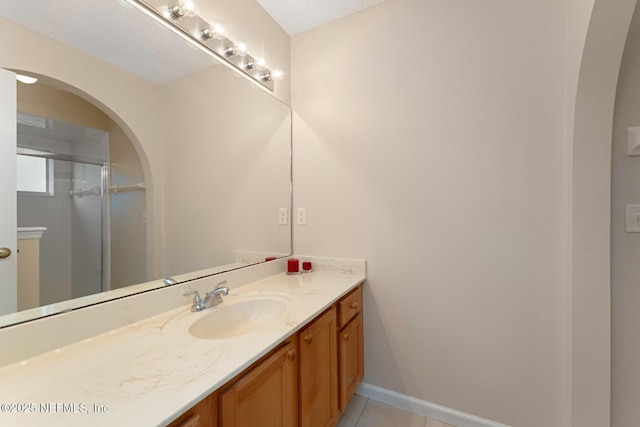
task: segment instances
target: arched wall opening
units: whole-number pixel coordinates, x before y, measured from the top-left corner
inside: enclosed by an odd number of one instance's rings
[[[619,71],[628,30],[637,0],[612,2],[608,0],[595,0],[588,25],[577,81],[575,104],[570,142],[570,212],[569,216],[570,278],[569,304],[570,314],[569,388],[571,425],[600,427],[610,425],[611,373],[611,288],[610,284],[611,174],[611,145],[614,107]]]

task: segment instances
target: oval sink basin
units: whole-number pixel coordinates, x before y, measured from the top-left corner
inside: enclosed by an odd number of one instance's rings
[[[273,320],[284,313],[287,307],[286,303],[276,299],[264,298],[239,302],[229,305],[222,305],[212,308],[210,312],[192,324],[188,331],[193,337],[208,339],[218,339],[231,337],[251,332],[262,327],[267,326],[268,322]]]

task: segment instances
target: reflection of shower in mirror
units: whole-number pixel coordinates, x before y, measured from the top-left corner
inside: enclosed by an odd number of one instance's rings
[[[73,190],[69,193],[73,196],[77,196],[75,197],[81,198],[85,196],[97,196],[97,197],[101,196],[101,190],[100,186],[95,186],[89,189],[85,190],[81,188],[80,188],[76,190]]]
[[[129,233],[144,241],[144,235],[133,230],[133,224],[144,233],[143,221],[135,221],[131,218],[140,218],[146,206],[138,207],[137,199],[144,198],[144,194],[112,204],[110,198],[112,191],[108,191],[111,180],[110,160],[126,142],[104,114],[94,109],[92,116],[81,116],[69,110],[65,116],[69,121],[61,120],[60,108],[45,108],[46,103],[40,103],[39,112],[45,116],[24,112],[18,113],[17,149],[22,159],[23,188],[19,188],[17,200],[18,227],[46,227],[49,231],[38,241],[41,248],[39,263],[40,278],[38,298],[20,305],[23,309],[41,306],[106,291],[145,278],[146,263],[137,260],[127,248],[131,245],[113,233],[121,222],[134,222],[129,228]],[[38,100],[43,99],[69,100],[73,95],[37,85],[29,89],[20,88],[18,99]],[[128,277],[119,271],[113,274],[112,250],[124,252],[129,262]],[[116,169],[119,179],[128,175],[123,169],[127,162],[120,161]],[[86,112],[91,106],[82,103]],[[81,103],[79,99],[73,98],[74,102]]]

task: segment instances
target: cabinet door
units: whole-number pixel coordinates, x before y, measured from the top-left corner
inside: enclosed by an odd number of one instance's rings
[[[298,403],[296,341],[291,341],[258,365],[220,395],[220,427],[297,427]]]
[[[363,326],[362,315],[358,314],[339,334],[339,372],[340,394],[340,410],[343,411],[363,377],[364,366],[363,345]]]
[[[337,354],[336,312],[334,307],[319,317],[309,326],[299,334],[300,362],[300,414],[302,427],[320,427],[333,426],[337,420],[338,413]]]

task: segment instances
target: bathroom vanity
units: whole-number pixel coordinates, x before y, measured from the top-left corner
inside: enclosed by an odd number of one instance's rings
[[[363,375],[362,316],[362,286],[365,274],[347,274],[343,271],[326,270],[291,276],[281,273],[237,286],[234,272],[193,281],[125,299],[118,311],[125,316],[141,304],[159,304],[160,299],[178,298],[179,306],[124,326],[0,368],[0,424],[4,426],[55,425],[216,426],[333,426]],[[181,296],[184,291],[192,289],[207,292],[222,280],[227,280],[231,293],[221,305],[196,313],[190,311],[190,299]],[[24,335],[36,330],[24,328]],[[96,314],[95,321],[99,323],[101,314]]]
[[[355,289],[310,322],[303,329],[287,338],[276,348],[219,389],[215,391],[171,423],[170,427],[216,426],[256,426],[265,427],[306,426],[331,426],[335,424],[363,375],[362,296],[362,285],[358,285]]]

